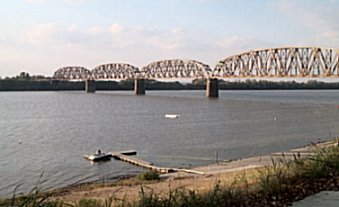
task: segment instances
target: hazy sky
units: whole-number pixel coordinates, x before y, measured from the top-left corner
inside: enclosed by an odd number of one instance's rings
[[[36,75],[40,74],[50,76],[60,67],[77,65],[91,69],[98,65],[105,63],[124,62],[140,67],[157,60],[177,58],[186,59],[195,59],[214,67],[218,61],[232,55],[254,49],[287,46],[311,46],[339,48],[339,0],[184,0],[1,0],[0,5],[0,77],[13,76],[23,71]]]

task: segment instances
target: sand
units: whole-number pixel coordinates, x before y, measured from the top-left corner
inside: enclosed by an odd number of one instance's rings
[[[307,157],[312,155],[314,151],[314,148],[333,146],[339,144],[335,141],[330,141],[328,142],[320,143],[283,152],[274,153],[267,155],[247,158],[238,160],[228,161],[224,161],[204,166],[192,168],[191,170],[199,172],[200,173],[194,173],[180,172],[161,175],[161,181],[140,181],[135,178],[126,179],[113,183],[100,184],[96,183],[86,184],[55,190],[49,200],[60,200],[66,203],[74,204],[75,203],[82,199],[93,199],[104,200],[110,197],[110,196],[116,199],[126,200],[131,202],[137,199],[142,188],[147,193],[153,192],[162,196],[168,196],[170,191],[174,191],[180,189],[193,190],[198,193],[200,193],[211,190],[218,184],[222,186],[232,184],[237,180],[246,178],[250,182],[254,182],[259,173],[259,169],[272,165],[272,159],[276,161],[283,159],[293,159],[294,156],[298,154],[303,157]]]

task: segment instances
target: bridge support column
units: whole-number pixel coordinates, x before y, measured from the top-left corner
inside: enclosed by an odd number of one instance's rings
[[[86,80],[85,83],[85,91],[88,93],[94,93],[96,89],[95,80]]]
[[[145,95],[145,80],[143,79],[135,79],[134,86],[134,94],[137,95]]]
[[[219,90],[218,87],[218,79],[214,78],[212,79],[207,79],[206,84],[206,96],[210,98],[218,98],[218,93],[219,95],[218,90]]]

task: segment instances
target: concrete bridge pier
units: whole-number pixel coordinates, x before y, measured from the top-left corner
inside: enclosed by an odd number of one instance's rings
[[[96,89],[95,80],[86,80],[85,83],[85,91],[88,93],[94,93]]]
[[[218,93],[219,95],[218,90],[219,90],[218,87],[218,79],[216,78],[212,78],[214,79],[207,79],[206,84],[206,96],[210,98],[218,98]]]
[[[137,95],[145,95],[145,80],[143,79],[135,79],[134,86],[134,94]]]

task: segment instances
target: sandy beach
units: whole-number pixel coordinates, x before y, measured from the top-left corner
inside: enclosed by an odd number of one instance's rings
[[[113,183],[92,183],[66,187],[58,190],[54,190],[50,200],[57,200],[73,204],[82,199],[95,199],[104,200],[110,197],[117,199],[126,200],[130,202],[138,198],[138,197],[142,187],[145,192],[153,192],[159,195],[167,196],[169,191],[173,191],[179,189],[193,190],[196,192],[201,193],[213,189],[218,183],[220,186],[234,184],[237,179],[246,179],[250,182],[255,182],[255,179],[259,174],[260,169],[271,166],[273,162],[277,162],[282,159],[292,159],[296,156],[306,157],[312,155],[315,149],[336,145],[339,144],[335,141],[328,141],[294,149],[284,152],[279,152],[266,155],[230,161],[222,161],[205,166],[197,167],[190,169],[200,173],[191,173],[179,172],[160,175],[160,181],[141,181],[136,178],[123,179]]]

